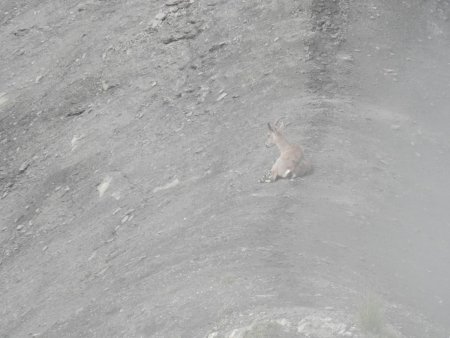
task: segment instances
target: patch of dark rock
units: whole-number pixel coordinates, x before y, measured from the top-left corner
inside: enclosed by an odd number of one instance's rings
[[[79,116],[85,113],[88,113],[92,111],[92,108],[81,108],[72,111],[66,114],[67,117],[70,117]]]

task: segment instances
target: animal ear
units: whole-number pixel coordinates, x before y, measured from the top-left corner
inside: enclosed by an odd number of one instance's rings
[[[268,128],[272,133],[274,131],[270,123],[267,123],[268,127]]]

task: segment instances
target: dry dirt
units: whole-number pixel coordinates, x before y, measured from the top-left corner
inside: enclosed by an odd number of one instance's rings
[[[190,0],[89,0],[85,1],[3,0],[0,5],[0,316],[0,337],[229,337],[389,337],[448,338],[450,334],[450,170],[450,114],[450,6],[447,1],[333,0]],[[288,121],[287,138],[303,145],[316,168],[313,176],[267,184],[257,183],[278,155],[264,147],[266,123],[281,117]],[[376,301],[383,317],[379,334],[367,332],[358,319],[367,294]]]

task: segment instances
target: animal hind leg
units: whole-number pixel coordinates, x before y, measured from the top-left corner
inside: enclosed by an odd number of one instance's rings
[[[289,178],[287,179],[295,177],[295,173],[292,170],[288,169],[284,172],[284,174],[283,178]]]

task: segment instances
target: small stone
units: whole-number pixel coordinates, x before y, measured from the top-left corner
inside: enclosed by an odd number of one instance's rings
[[[106,82],[107,81],[102,80],[102,87],[103,91],[106,91],[112,87]]]
[[[19,172],[20,174],[26,171],[30,164],[30,162],[28,161],[24,161],[26,162],[23,162],[21,166],[19,168]]]
[[[167,13],[161,12],[159,12],[155,17],[156,20],[162,21],[166,19],[167,15]]]
[[[222,42],[218,44],[215,44],[209,48],[209,52],[213,52],[220,49],[228,44],[226,43],[228,42]]]
[[[105,176],[101,183],[97,185],[97,189],[99,194],[99,198],[100,196],[101,198],[108,189],[113,179],[109,176]]]
[[[166,2],[165,5],[168,6],[175,6],[183,2],[185,0],[170,0]]]
[[[17,231],[21,231],[24,227],[24,224],[21,224],[17,226],[16,229]]]
[[[48,246],[44,246],[42,250],[44,253],[48,248]]]
[[[8,100],[7,95],[6,97],[6,93],[0,92],[0,105],[1,105],[7,102]]]
[[[340,54],[340,59],[344,61],[351,62],[355,61],[354,60],[353,56],[349,54],[342,54],[341,56]]]
[[[67,117],[70,117],[82,115],[84,113],[88,113],[92,111],[92,108],[90,107],[84,107],[76,109],[75,109],[71,111],[66,114]],[[60,156],[57,153],[56,157]]]
[[[215,100],[218,102],[224,99],[228,94],[225,92],[224,92]]]

